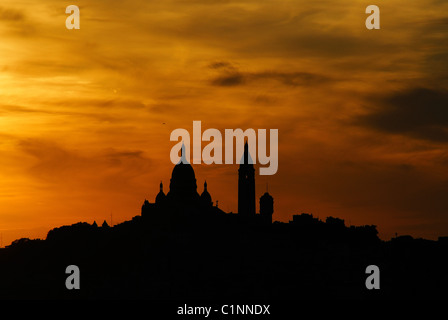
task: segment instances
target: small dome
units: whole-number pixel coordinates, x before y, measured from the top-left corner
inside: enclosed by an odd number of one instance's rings
[[[266,200],[273,200],[273,197],[267,192],[265,192],[261,197],[261,199]]]
[[[158,203],[163,202],[165,200],[166,196],[163,192],[159,192],[156,197],[155,202]]]
[[[260,197],[260,214],[265,215],[272,215],[274,211],[274,200],[272,196],[267,192]]]
[[[160,190],[156,197],[155,201],[156,203],[160,203],[164,201],[166,197],[166,196],[163,191],[163,185],[161,181],[160,186]]]
[[[211,196],[207,190],[207,184],[205,181],[204,186],[204,190],[200,197],[201,201],[204,205],[212,205],[212,200]]]
[[[142,211],[144,208],[149,206],[149,202],[146,198],[142,206]]]

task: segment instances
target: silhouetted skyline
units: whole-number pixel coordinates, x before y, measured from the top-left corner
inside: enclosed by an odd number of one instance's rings
[[[7,299],[72,299],[147,299],[155,301],[190,301],[196,299],[221,302],[225,299],[262,299],[269,302],[311,299],[429,299],[447,299],[445,270],[448,265],[448,238],[431,241],[402,235],[386,242],[379,239],[375,225],[346,226],[343,219],[329,216],[323,221],[307,213],[294,215],[288,223],[272,221],[274,209],[273,197],[266,192],[260,197],[260,213],[250,212],[245,204],[241,206],[243,211],[236,213],[226,213],[213,204],[205,181],[202,195],[197,192],[196,177],[192,166],[187,162],[180,161],[172,170],[169,190],[166,195],[161,182],[154,204],[145,199],[141,212],[130,220],[110,227],[105,219],[102,224],[81,222],[70,225],[57,227],[49,231],[45,240],[18,239],[5,249],[0,249],[0,298]],[[239,201],[246,203],[251,200],[254,181],[250,176],[252,166],[242,162],[234,178],[244,182],[238,187]],[[69,265],[75,265],[82,274],[81,289],[69,291],[64,285],[63,270]],[[381,289],[371,291],[365,286],[366,268],[375,264],[381,271]]]
[[[47,0],[37,2],[2,0],[0,11],[1,47],[0,76],[0,232],[5,246],[20,237],[43,238],[51,227],[79,221],[109,221],[112,212],[114,223],[130,220],[145,198],[160,191],[157,182],[171,174],[169,134],[176,128],[190,128],[192,121],[201,120],[204,128],[216,128],[222,132],[227,128],[274,128],[279,130],[279,170],[269,182],[275,192],[275,214],[278,221],[287,222],[299,210],[320,217],[337,216],[354,225],[377,224],[381,238],[390,239],[397,233],[435,240],[448,231],[447,180],[447,58],[445,18],[448,2],[427,0],[409,3],[404,11],[402,1],[392,0],[380,4],[382,30],[366,30],[364,6],[349,0],[308,2],[248,1],[157,1],[129,0],[108,5],[78,0],[81,13],[81,30],[66,30],[66,5]],[[197,176],[207,177],[208,186],[223,210],[238,212],[233,166],[195,166]],[[266,178],[256,180],[257,202],[265,188]]]

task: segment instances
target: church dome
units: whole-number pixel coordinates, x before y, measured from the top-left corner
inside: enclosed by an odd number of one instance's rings
[[[182,156],[179,162],[175,166],[172,172],[170,183],[170,189],[168,195],[167,195],[171,200],[176,199],[182,201],[195,201],[199,200],[199,195],[197,192],[197,187],[195,175],[194,171],[190,163],[189,164],[185,157],[184,146],[182,148]]]
[[[161,181],[160,186],[160,190],[156,197],[155,201],[156,203],[160,203],[164,201],[166,197],[166,196],[163,191],[163,185]]]
[[[179,193],[177,192],[183,193],[196,192],[197,188],[195,175],[194,171],[192,167],[189,163],[183,163],[181,162],[176,165],[173,170],[171,179],[170,184],[170,192],[175,193]]]
[[[201,201],[202,204],[207,205],[212,205],[212,200],[211,196],[207,190],[207,184],[205,181],[204,186],[204,190],[200,197]]]
[[[189,183],[187,182],[195,181],[196,183],[195,175],[194,171],[192,167],[189,163],[185,163],[179,162],[174,168],[172,172],[171,182],[175,181],[176,182],[180,182],[178,183],[184,182]]]

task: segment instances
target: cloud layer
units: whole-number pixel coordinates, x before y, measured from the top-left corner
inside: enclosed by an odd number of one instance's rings
[[[358,123],[383,132],[401,134],[436,142],[448,142],[448,91],[442,91],[429,88],[410,88],[402,92],[391,93],[380,99],[373,99],[376,109],[366,115],[359,117]]]

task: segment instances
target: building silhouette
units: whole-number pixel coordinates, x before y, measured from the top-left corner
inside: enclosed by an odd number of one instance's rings
[[[261,218],[263,224],[271,224],[272,222],[272,217],[274,210],[274,201],[272,196],[267,192],[265,192],[260,198],[260,220]]]
[[[207,188],[207,183],[205,180],[203,191],[200,196],[197,190],[197,181],[194,170],[190,163],[186,160],[184,146],[182,146],[181,153],[181,158],[177,164],[173,168],[170,181],[169,190],[165,196],[163,189],[163,181],[160,182],[160,190],[155,198],[155,202],[151,203],[147,200],[144,201],[141,212],[143,218],[154,223],[197,223],[206,221],[209,222],[222,222],[224,219],[226,222],[258,224],[268,225],[272,224],[272,216],[274,211],[273,204],[273,197],[266,192],[260,199],[260,214],[256,214],[255,175],[255,169],[249,152],[248,143],[246,142],[244,148],[244,154],[238,170],[238,214],[227,213],[217,207],[219,203],[213,204],[212,197]]]
[[[238,214],[244,219],[248,220],[254,217],[255,213],[255,170],[248,149],[248,143],[246,142],[244,146],[244,154],[238,172]]]

